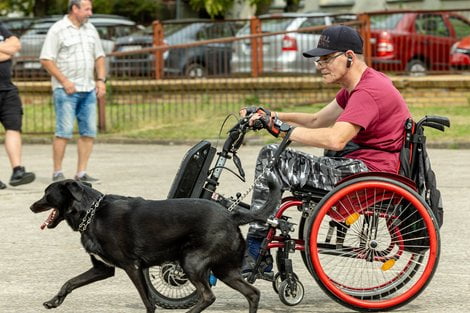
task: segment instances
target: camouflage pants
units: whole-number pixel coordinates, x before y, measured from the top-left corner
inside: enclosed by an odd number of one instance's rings
[[[284,191],[304,188],[309,189],[314,188],[330,191],[342,179],[352,174],[369,171],[362,161],[353,159],[343,158],[334,158],[322,156],[318,157],[288,148],[281,155],[275,171],[281,183],[281,187]],[[265,178],[261,177],[255,184],[253,191],[251,208],[256,210],[262,206],[269,196],[269,189]],[[277,143],[263,147],[258,156],[255,171],[255,179],[261,174],[266,166],[270,161],[278,147]],[[251,223],[248,234],[253,237],[264,238],[266,234],[267,226],[257,223]]]

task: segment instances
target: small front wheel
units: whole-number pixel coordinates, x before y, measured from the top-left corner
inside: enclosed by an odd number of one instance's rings
[[[172,262],[162,264],[161,266],[154,266],[144,270],[144,277],[148,286],[151,295],[158,306],[167,309],[186,309],[192,307],[197,302],[199,298],[197,294],[196,289],[189,280],[180,265]]]
[[[278,294],[280,299],[285,305],[292,306],[298,305],[304,298],[304,287],[302,283],[298,279],[294,279],[294,284],[289,284],[289,281],[287,280],[282,281],[279,286],[279,290]]]
[[[279,293],[279,287],[283,280],[283,275],[279,272],[275,274],[274,279],[272,283],[273,289],[276,293]],[[298,276],[294,273],[293,272],[294,279],[298,281]]]

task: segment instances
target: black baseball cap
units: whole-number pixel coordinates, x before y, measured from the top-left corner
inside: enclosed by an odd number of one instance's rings
[[[361,54],[363,53],[363,41],[361,37],[358,32],[354,29],[348,26],[342,25],[336,25],[327,28],[322,31],[320,38],[318,42],[317,48],[304,52],[303,51],[303,56],[307,58],[324,56],[338,51],[343,52],[351,49],[354,53]]]

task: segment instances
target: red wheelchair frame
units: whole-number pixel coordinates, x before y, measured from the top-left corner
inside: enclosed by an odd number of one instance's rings
[[[292,196],[284,198],[279,209],[267,222],[269,229],[253,272],[245,278],[252,283],[259,278],[270,279],[282,302],[287,305],[297,305],[303,300],[304,288],[294,271],[290,254],[299,251],[310,273],[327,295],[344,306],[361,311],[391,310],[410,302],[422,292],[430,281],[437,267],[440,249],[439,225],[434,214],[423,195],[423,186],[416,183],[418,165],[415,158],[417,146],[415,142],[424,143],[423,125],[441,130],[450,125],[448,118],[427,116],[417,123],[407,122],[405,143],[402,154],[402,175],[386,173],[370,172],[349,176],[328,192],[319,190],[292,190]],[[220,197],[216,192],[219,178],[227,160],[232,157],[241,177],[244,173],[236,153],[249,129],[248,119],[244,118],[232,128],[213,169],[209,170],[216,151],[207,141],[203,141],[191,149],[184,158],[170,191],[168,197],[197,197],[211,199],[228,207],[237,199]],[[193,289],[180,294],[165,294],[165,288],[171,290],[188,288],[189,283],[177,264],[167,264],[155,270],[149,269],[146,273],[147,284],[157,304],[166,308],[188,308],[198,301]],[[266,276],[260,265],[271,250],[276,250],[277,273],[273,277]],[[298,238],[292,238],[291,233],[296,229],[285,214],[292,206],[302,213],[299,225]],[[279,155],[288,143],[285,137],[278,150]],[[250,207],[240,202],[241,206]]]

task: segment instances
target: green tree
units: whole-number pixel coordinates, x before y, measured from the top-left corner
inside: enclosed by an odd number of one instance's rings
[[[7,14],[13,12],[19,12],[26,13],[26,15],[30,15],[32,13],[34,6],[35,0],[4,0],[0,1],[0,12],[3,16],[3,14]]]
[[[162,0],[93,0],[94,12],[101,13],[116,14],[126,16],[137,22],[145,24],[150,22],[158,16],[158,12],[164,9],[165,5]],[[0,0],[0,13],[5,14],[13,12],[20,12],[27,16],[35,16],[37,17],[54,14],[62,14],[66,12],[67,4],[68,0]],[[192,8],[197,11],[207,12],[207,15],[211,17],[223,17],[233,5],[235,0],[181,0],[189,3]],[[264,13],[271,4],[273,0],[249,0],[250,4],[257,8],[257,14]],[[300,0],[286,0],[286,11],[296,10]]]

